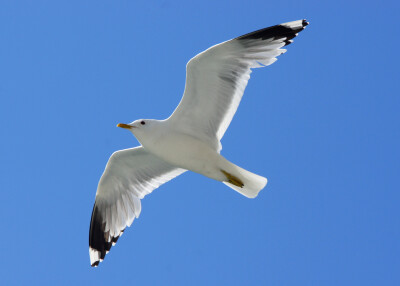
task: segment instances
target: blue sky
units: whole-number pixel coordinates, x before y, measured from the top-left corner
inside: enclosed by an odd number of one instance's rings
[[[194,3],[187,1],[2,1],[0,12],[0,88],[1,151],[0,178],[1,197],[0,284],[5,285],[205,285],[400,285],[399,208],[400,135],[399,62],[398,16],[399,4],[394,1],[204,1]],[[143,200],[141,214],[97,269],[90,268],[88,252],[88,230],[97,184],[109,157],[116,150],[137,146],[137,141],[129,133],[116,127],[117,122],[130,122],[139,118],[165,119],[174,109],[183,94],[186,62],[196,54],[215,44],[257,29],[304,18],[311,23],[288,48],[288,52],[269,68],[255,70],[238,111],[222,142],[222,154],[240,166],[268,178],[270,182],[255,200],[246,199],[222,184],[193,173],[187,173],[164,185]]]

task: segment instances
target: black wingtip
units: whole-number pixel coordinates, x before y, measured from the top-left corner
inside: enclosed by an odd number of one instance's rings
[[[102,261],[110,250],[113,245],[117,242],[120,236],[124,231],[125,229],[121,231],[121,232],[118,236],[112,237],[110,236],[109,231],[105,231],[105,221],[100,210],[99,211],[99,207],[96,203],[93,208],[90,226],[89,237],[89,245],[90,249],[96,253],[95,259],[100,259],[94,261],[90,266],[95,267],[99,265],[100,261]]]
[[[297,34],[303,30],[309,23],[303,18],[300,25],[299,21],[295,21],[269,27],[252,32],[241,36],[236,38],[238,40],[242,40],[259,39],[264,40],[272,38],[274,39],[278,39],[282,38],[286,45],[291,43],[290,40],[297,36]],[[293,24],[297,22],[297,25]]]
[[[89,237],[89,244],[90,248],[99,252],[100,252],[100,258],[103,259],[106,253],[110,248],[111,246],[111,242],[107,242],[106,240],[105,233],[105,224],[100,212],[98,206],[95,204],[93,208],[90,226]]]

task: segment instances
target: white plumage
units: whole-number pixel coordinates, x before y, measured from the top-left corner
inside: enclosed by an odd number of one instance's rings
[[[119,236],[121,236],[124,229],[132,224],[134,218],[138,218],[141,211],[141,199],[158,187],[186,171],[186,170],[175,167],[169,164],[146,151],[142,146],[139,147],[117,151],[110,157],[103,175],[100,180],[96,197],[96,201],[92,216],[91,231],[96,232],[97,238],[93,238],[92,242],[99,241],[103,244],[115,244]],[[91,263],[102,260],[101,251],[97,251],[93,248],[90,248],[90,257]],[[103,229],[95,229],[96,222],[94,221],[98,212],[102,213],[103,222],[102,220]]]
[[[240,168],[219,154],[222,147],[220,142],[238,107],[251,73],[251,69],[267,66],[276,61],[276,57],[286,51],[282,47],[291,43],[293,38],[308,24],[304,19],[259,30],[214,46],[199,54],[188,62],[185,92],[181,102],[171,116],[165,120],[138,120],[128,124],[119,124],[119,126],[130,130],[143,146],[119,151],[112,155],[100,180],[96,195],[96,199],[92,214],[89,238],[89,250],[91,265],[96,267],[122,234],[125,228],[131,224],[139,215],[141,210],[140,200],[156,188],[188,170],[199,173],[223,183],[247,197],[254,198],[267,183],[267,179]]]

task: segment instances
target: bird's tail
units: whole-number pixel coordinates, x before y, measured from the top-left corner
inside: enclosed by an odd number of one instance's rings
[[[236,191],[245,196],[249,198],[255,198],[261,190],[265,187],[267,183],[267,179],[263,177],[250,172],[232,163],[227,161],[227,163],[221,171],[225,175],[226,179],[222,182]]]

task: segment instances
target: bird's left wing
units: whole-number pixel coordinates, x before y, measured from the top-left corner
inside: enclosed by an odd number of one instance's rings
[[[293,38],[309,24],[304,20],[298,20],[262,29],[216,45],[197,55],[188,62],[186,70],[186,85],[183,98],[174,112],[168,120],[179,130],[196,137],[219,151],[221,149],[220,142],[238,107],[250,76],[251,69],[270,65],[276,61],[276,57],[287,51],[281,48],[291,43]]]
[[[102,261],[110,249],[117,241],[119,237],[127,226],[130,226],[134,219],[138,217],[141,211],[141,199],[163,184],[186,171],[183,169],[177,168],[149,153],[142,147],[135,147],[137,148],[128,149],[115,152],[110,158],[107,164],[104,172],[99,182],[95,202],[92,213],[89,236],[89,252],[91,265],[96,266]]]

